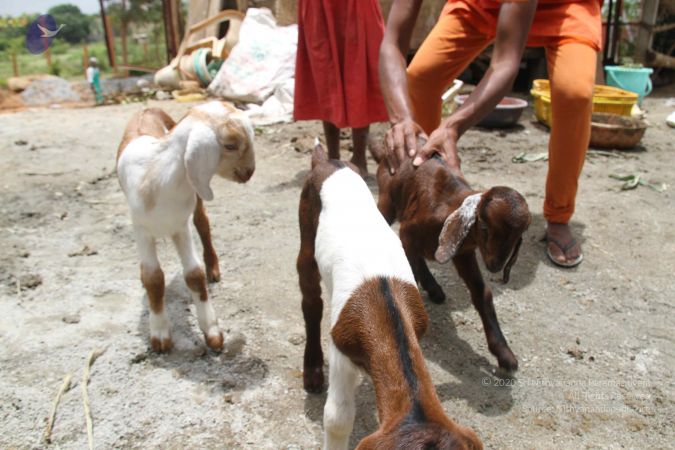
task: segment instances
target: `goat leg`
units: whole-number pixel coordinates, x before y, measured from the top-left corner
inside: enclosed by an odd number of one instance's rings
[[[151,346],[154,352],[167,352],[171,349],[172,345],[169,326],[169,321],[165,306],[164,298],[165,284],[164,274],[160,266],[157,256],[155,239],[138,228],[135,228],[137,244],[141,258],[141,280],[147,294],[148,299],[150,334]]]
[[[324,384],[323,363],[323,355],[321,347],[321,322],[323,307],[323,302],[321,298],[321,277],[315,257],[315,243],[320,207],[320,199],[308,183],[303,189],[299,209],[300,249],[296,263],[302,297],[302,310],[305,323],[306,335],[303,369],[303,380],[304,388],[309,392],[321,392]]]
[[[220,281],[220,274],[218,257],[212,243],[209,220],[204,207],[202,199],[197,196],[197,203],[194,211],[193,222],[197,231],[203,246],[203,255],[206,271],[207,280],[210,282],[216,282]]]
[[[385,219],[388,224],[392,225],[396,218],[396,214],[395,203],[391,197],[389,185],[391,181],[391,176],[386,168],[382,170],[378,168],[378,174],[377,174],[380,193],[378,197],[378,201],[377,203],[378,209]]]
[[[427,293],[429,298],[433,303],[440,304],[445,301],[446,296],[441,287],[431,273],[427,265],[423,255],[419,253],[415,244],[416,240],[412,237],[409,228],[403,227],[400,232],[400,236],[405,253],[413,271],[416,281],[420,283],[422,287]]]
[[[215,351],[219,351],[223,349],[224,338],[219,326],[213,305],[209,298],[207,288],[207,280],[206,273],[200,265],[194,247],[192,235],[192,229],[186,222],[184,228],[172,236],[173,243],[180,257],[183,268],[184,279],[189,290],[194,303],[197,315],[199,327],[203,333],[205,341],[208,347]]]
[[[317,264],[314,258],[313,247],[310,251],[302,246],[297,261],[297,269],[299,276],[299,282],[302,295],[302,310],[305,323],[306,337],[303,368],[303,380],[304,388],[309,392],[317,393],[322,391],[324,383],[323,364],[323,355],[321,347],[321,323],[323,304],[321,297],[320,276]]]
[[[443,290],[431,273],[424,258],[419,255],[418,268],[418,273],[416,277],[419,281],[433,303],[440,304],[444,303],[446,299],[446,296]]]
[[[471,294],[472,301],[480,316],[486,336],[489,350],[498,360],[499,367],[510,372],[516,371],[518,367],[517,359],[511,350],[500,328],[494,306],[492,292],[483,279],[474,251],[454,256],[453,261],[459,275],[465,283]]]

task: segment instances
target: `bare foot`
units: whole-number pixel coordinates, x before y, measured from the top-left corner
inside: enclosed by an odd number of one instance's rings
[[[568,224],[553,223],[549,222],[547,226],[546,234],[547,248],[547,254],[550,260],[555,264],[562,267],[576,267],[583,259],[583,255],[579,244],[574,237]]]

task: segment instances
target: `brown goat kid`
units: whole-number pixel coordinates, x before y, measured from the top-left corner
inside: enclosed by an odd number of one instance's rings
[[[324,412],[324,449],[339,450],[347,448],[355,416],[355,393],[362,372],[368,373],[373,380],[380,428],[357,444],[357,449],[397,449],[480,450],[483,446],[471,429],[459,426],[445,415],[427,368],[418,340],[426,330],[428,319],[411,269],[398,238],[381,216],[369,190],[353,164],[328,159],[322,148],[317,145],[312,160],[312,170],[302,192],[299,211],[301,242],[297,263],[307,337],[304,358],[304,388],[312,393],[323,390],[323,357],[320,334],[323,305],[320,282],[324,280],[331,303],[331,329],[329,343],[329,387]]]
[[[438,154],[415,169],[408,158],[392,176],[384,160],[379,165],[377,175],[379,190],[378,207],[388,223],[400,221],[400,238],[416,279],[434,303],[443,303],[446,295],[429,270],[425,259],[435,259],[442,263],[452,260],[458,273],[470,291],[472,302],[482,321],[490,352],[496,356],[500,368],[510,371],[517,370],[518,362],[501,331],[495,310],[491,290],[483,279],[476,257],[476,248],[480,252],[488,270],[493,273],[503,270],[504,283],[508,281],[511,268],[516,261],[523,234],[529,226],[531,219],[526,200],[516,191],[507,187],[494,187],[484,192],[472,190],[460,170],[454,170]]]

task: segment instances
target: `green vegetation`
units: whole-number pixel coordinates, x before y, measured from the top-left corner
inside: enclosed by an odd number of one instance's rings
[[[59,36],[66,41],[70,43],[80,43],[86,40],[90,33],[90,23],[93,19],[83,14],[77,6],[69,4],[62,4],[53,7],[48,10],[48,14],[53,16],[57,24],[62,24],[66,26],[59,32]]]
[[[57,24],[65,24],[55,39],[50,49],[51,67],[48,66],[46,54],[34,55],[28,52],[25,46],[25,35],[27,27],[38,15],[23,15],[19,17],[0,17],[0,86],[6,86],[6,80],[13,75],[12,54],[16,55],[17,66],[19,75],[42,74],[50,73],[69,79],[84,79],[84,54],[86,45],[89,56],[95,56],[99,61],[101,71],[104,77],[113,75],[108,60],[100,15],[83,15],[77,6],[65,4],[53,7],[49,11],[55,18]],[[112,27],[117,65],[123,64],[121,30],[126,30],[126,44],[128,65],[158,68],[166,64],[166,53],[160,0],[127,0],[127,9],[122,11],[120,3],[113,3],[106,9]]]
[[[57,65],[59,72],[53,74],[69,79],[84,78],[84,68],[83,64],[84,44],[73,45],[57,41],[51,49],[52,68]],[[164,39],[156,49],[152,44],[148,45],[148,55],[146,59],[143,45],[130,42],[128,46],[128,62],[133,65],[158,68],[166,64]],[[17,54],[18,71],[20,75],[39,74],[46,74],[50,72],[45,55],[34,55],[28,52],[24,46]],[[108,62],[106,47],[103,41],[88,44],[89,56],[94,56],[99,60],[101,71],[104,76],[112,76],[112,71]],[[13,76],[13,71],[10,51],[0,51],[0,85],[6,85],[6,79]],[[118,38],[114,40],[119,64],[121,64],[121,46]]]

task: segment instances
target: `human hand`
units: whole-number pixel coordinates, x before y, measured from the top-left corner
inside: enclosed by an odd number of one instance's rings
[[[457,151],[457,141],[459,137],[457,131],[453,128],[443,126],[433,131],[426,143],[417,152],[413,161],[413,166],[419,166],[431,157],[436,153],[444,159],[448,165],[456,169],[460,169],[460,160]]]
[[[414,157],[421,146],[418,142],[419,138],[426,140],[427,136],[419,125],[411,119],[406,119],[393,124],[385,136],[386,152],[385,158],[391,174],[394,174],[401,163],[407,157]]]

